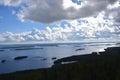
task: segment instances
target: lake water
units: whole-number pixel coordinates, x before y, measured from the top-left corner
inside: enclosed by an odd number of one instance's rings
[[[61,43],[55,44],[53,43],[49,44],[51,43],[47,44],[14,44],[4,45],[0,45],[0,74],[8,73],[17,71],[33,69],[46,68],[48,68],[52,66],[55,59],[51,59],[54,58],[59,59],[65,57],[76,55],[90,54],[92,52],[97,52],[104,51],[105,48],[110,47],[119,46],[119,44],[113,43]],[[27,58],[19,60],[14,60],[15,57],[19,57],[17,56],[28,56]],[[1,61],[3,60],[7,60],[3,63]],[[79,50],[80,49],[82,50]]]

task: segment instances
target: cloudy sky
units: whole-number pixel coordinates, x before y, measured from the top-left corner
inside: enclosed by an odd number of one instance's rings
[[[120,39],[120,0],[0,0],[0,43],[13,42],[22,42],[41,41],[39,42],[45,41],[49,42],[62,41],[112,41],[119,41]]]

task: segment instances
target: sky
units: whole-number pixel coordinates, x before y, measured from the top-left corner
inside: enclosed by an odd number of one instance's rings
[[[120,0],[0,0],[0,43],[9,43],[16,42],[14,43],[25,42],[52,42],[71,41],[119,41],[120,39]]]

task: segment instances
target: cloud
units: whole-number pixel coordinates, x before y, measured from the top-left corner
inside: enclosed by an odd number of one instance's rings
[[[4,4],[4,0],[0,0],[0,5]]]
[[[50,23],[61,20],[72,20],[76,19],[83,18],[99,14],[102,11],[106,11],[107,7],[110,5],[112,5],[118,1],[119,0],[83,0],[81,4],[82,5],[78,5],[74,3],[75,1],[72,2],[72,0],[51,0],[53,1],[47,0],[34,0],[36,1],[32,0],[28,0],[26,4],[29,6],[24,8],[23,8],[18,15],[19,19],[23,21],[28,20],[37,22]]]
[[[119,8],[115,9],[108,9],[109,6],[113,6],[114,4],[118,2],[119,3],[119,0],[0,0],[0,4],[8,6],[22,6],[21,10],[19,11],[21,12],[17,12],[18,14],[17,13],[18,18],[22,21],[30,21],[37,22],[50,23],[62,20],[72,20],[77,19],[84,18],[92,16],[97,15],[101,12],[104,11],[106,14],[111,15],[108,12],[112,13],[111,14],[115,12],[117,13],[117,16],[112,16],[114,20],[115,21],[119,22],[120,21],[119,18],[120,14],[119,16],[120,11]],[[119,7],[120,4],[118,4]]]
[[[24,0],[0,0],[0,4],[2,5],[9,6],[16,6],[20,5],[23,1]]]
[[[81,0],[82,2],[76,4],[75,1],[76,0],[0,0],[0,5],[11,6],[15,6],[15,7],[23,5],[22,6],[19,13],[13,10],[12,14],[14,14],[18,13],[17,15],[21,21],[25,21],[28,20],[36,22],[50,23],[62,20],[72,20],[74,21],[69,21],[65,24],[62,25],[62,23],[58,24],[51,28],[48,25],[45,30],[33,29],[32,31],[15,34],[11,32],[7,32],[2,34],[0,34],[0,42],[18,42],[37,41],[75,41],[96,39],[116,39],[120,38],[120,25],[116,24],[116,22],[119,23],[120,21],[120,5],[119,0]],[[73,20],[76,19],[78,20]]]
[[[116,2],[114,5],[110,5],[108,6],[106,11],[105,12],[105,16],[107,16],[109,18],[113,19],[114,22],[119,23],[120,23],[120,17],[119,19],[120,15],[120,1]]]
[[[106,15],[114,20],[114,22],[120,23],[120,7],[116,8],[115,8],[107,11]]]
[[[111,41],[114,40],[119,40],[120,38],[120,27],[116,25],[110,20],[104,20],[104,16],[103,13],[100,14],[94,18],[95,17],[91,17],[80,20],[76,20],[68,22],[62,25],[60,24],[53,25],[55,26],[51,28],[48,26],[47,25],[45,30],[41,30],[37,29],[36,28],[31,31],[27,32],[20,33],[14,34],[12,32],[8,32],[1,34],[0,35],[0,40],[1,44],[3,42],[21,42],[38,41],[78,41],[93,40],[97,40],[102,39]]]

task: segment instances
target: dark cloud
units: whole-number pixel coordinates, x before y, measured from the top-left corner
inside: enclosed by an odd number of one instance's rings
[[[120,23],[120,6],[118,7],[117,7],[106,10],[105,15],[106,16],[107,16],[113,19],[115,21],[113,22]]]
[[[117,1],[119,0],[108,0],[110,4],[113,4]]]
[[[91,16],[96,15],[102,11],[106,10],[107,6],[110,5],[114,4],[117,0],[85,0],[83,2],[83,6],[81,8],[77,9],[73,6],[71,6],[66,9],[64,8],[63,3],[64,5],[64,0],[51,0],[53,1],[48,0],[40,1],[42,0],[37,0],[35,1],[31,0],[27,2],[30,4],[29,7],[26,8],[22,10],[21,11],[18,15],[21,20],[28,20],[40,22],[47,23],[49,23],[61,20],[69,20],[83,18]],[[84,4],[85,1],[88,2]],[[65,0],[67,1],[69,0]],[[79,4],[78,6],[80,6]],[[118,20],[117,18],[116,20]]]
[[[103,11],[108,15],[109,15],[114,12],[116,12],[117,15],[115,16],[113,16],[114,21],[115,21],[119,22],[120,20],[119,18],[120,14],[119,16],[120,11],[118,7],[118,9],[107,10],[107,9],[110,4],[112,6],[113,5],[120,0],[81,0],[77,2],[74,2],[77,0],[0,0],[0,4],[3,4],[9,6],[16,6],[21,4],[22,3],[26,4],[28,6],[23,8],[22,8],[20,12],[18,14],[19,19],[23,21],[28,20],[37,22],[50,23],[61,20],[70,20],[82,18],[88,17],[99,14],[102,10]],[[67,3],[65,6],[64,3],[67,2]],[[76,8],[76,6],[81,8],[77,9],[79,8]],[[82,5],[77,5],[79,3]],[[64,7],[69,6],[66,8]],[[107,13],[106,10],[107,11],[109,11]],[[109,12],[111,12],[109,13],[108,13]]]

